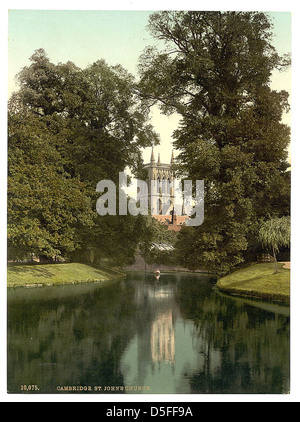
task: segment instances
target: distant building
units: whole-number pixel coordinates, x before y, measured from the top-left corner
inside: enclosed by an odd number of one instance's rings
[[[164,223],[168,226],[168,229],[177,231],[181,229],[181,226],[185,224],[185,221],[188,217],[184,212],[182,204],[175,204],[176,198],[174,188],[175,178],[173,173],[174,157],[173,150],[172,152],[171,159],[169,164],[161,163],[159,153],[157,163],[155,160],[153,146],[152,149],[150,163],[144,165],[144,167],[147,171],[147,178],[146,180],[148,188],[148,192],[145,192],[144,199],[142,194],[141,197],[141,201],[147,201],[150,211],[154,218]],[[181,209],[181,215],[177,215],[175,209]]]

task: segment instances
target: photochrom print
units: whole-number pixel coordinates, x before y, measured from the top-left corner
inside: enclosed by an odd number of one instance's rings
[[[291,12],[202,10],[197,10],[55,10],[13,9],[8,11],[9,95],[8,101],[7,268],[7,393],[12,394],[91,394],[199,394],[290,394],[290,183],[291,167],[290,140]]]

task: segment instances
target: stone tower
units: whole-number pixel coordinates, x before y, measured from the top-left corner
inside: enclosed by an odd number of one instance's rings
[[[175,198],[174,193],[174,179],[172,167],[174,163],[174,155],[172,150],[172,153],[170,163],[161,163],[160,158],[160,154],[158,154],[158,159],[156,163],[155,159],[153,146],[152,149],[150,163],[144,165],[144,167],[147,171],[147,178],[146,180],[148,188],[148,204],[152,215],[170,215],[174,207]]]

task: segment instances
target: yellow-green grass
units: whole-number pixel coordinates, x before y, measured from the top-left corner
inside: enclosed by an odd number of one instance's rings
[[[217,283],[219,290],[232,294],[243,296],[248,296],[267,300],[284,302],[288,303],[290,300],[290,270],[282,267],[284,264],[278,264],[278,273],[274,273],[274,263],[264,263],[262,264],[255,264],[243,269],[238,270],[227,276],[220,278]]]
[[[25,286],[39,286],[70,283],[106,281],[124,277],[126,276],[119,271],[103,268],[98,268],[89,265],[78,263],[63,263],[59,264],[46,264],[42,265],[38,264],[28,265],[29,264],[17,265],[9,265],[7,271],[7,283],[8,287]]]

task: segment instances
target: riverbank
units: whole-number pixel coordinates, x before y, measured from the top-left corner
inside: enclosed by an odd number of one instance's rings
[[[124,278],[125,274],[119,271],[115,270],[78,263],[61,263],[57,264],[33,264],[9,265],[7,269],[7,287],[17,287],[22,286],[27,287],[56,285],[59,284],[68,284],[86,282],[98,282],[107,281],[115,279]]]
[[[278,263],[278,273],[274,274],[274,263],[264,263],[262,264],[255,264],[243,269],[238,270],[227,276],[220,278],[217,283],[218,290],[231,294],[241,296],[245,296],[267,300],[280,302],[289,303],[290,299],[290,270],[285,263]]]

